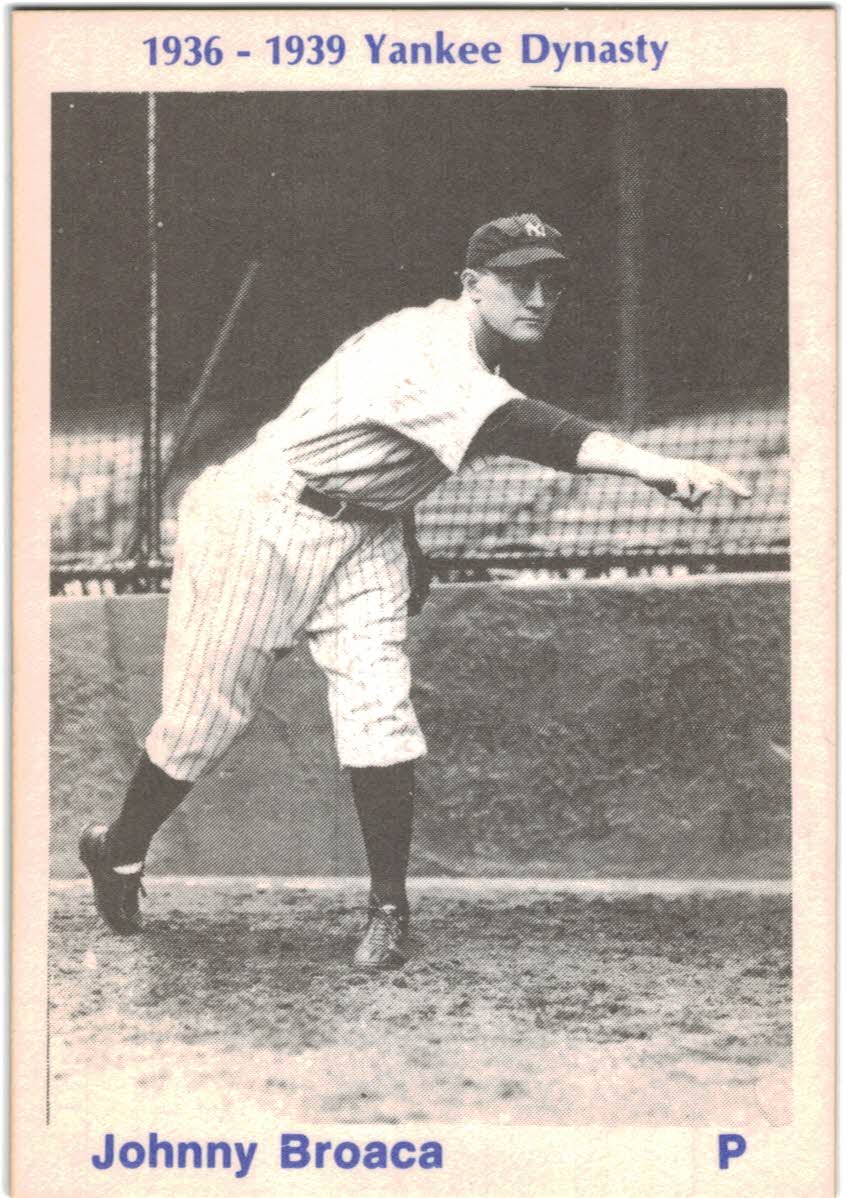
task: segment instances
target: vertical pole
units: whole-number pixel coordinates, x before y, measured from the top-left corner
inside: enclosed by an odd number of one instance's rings
[[[158,566],[161,561],[161,436],[158,379],[158,333],[159,311],[158,284],[158,247],[156,201],[156,175],[157,125],[156,94],[151,92],[147,98],[147,201],[148,219],[147,223],[149,262],[149,378],[146,432],[147,453],[146,464],[146,524],[144,540],[146,544],[147,566]]]
[[[643,291],[645,181],[644,149],[634,105],[640,101],[635,93],[624,91],[616,99],[616,116],[613,129],[617,170],[618,209],[619,317],[619,375],[620,415],[624,427],[630,430],[646,421],[648,377],[644,342]]]

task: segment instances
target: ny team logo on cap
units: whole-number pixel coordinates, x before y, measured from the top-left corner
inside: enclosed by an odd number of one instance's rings
[[[490,221],[475,231],[469,242],[466,259],[466,266],[471,269],[514,269],[545,261],[564,261],[566,256],[561,252],[562,236],[560,232],[533,213],[523,213]]]

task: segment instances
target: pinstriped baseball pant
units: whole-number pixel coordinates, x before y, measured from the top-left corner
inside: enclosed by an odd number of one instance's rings
[[[164,655],[162,710],[145,743],[151,760],[173,778],[193,781],[216,762],[253,716],[275,656],[306,635],[313,656],[327,678],[329,702],[339,760],[348,767],[385,766],[421,757],[427,750],[409,697],[411,672],[403,648],[406,632],[408,576],[400,521],[383,524],[334,521],[290,499],[269,496],[225,466],[210,468],[189,488],[181,504]]]

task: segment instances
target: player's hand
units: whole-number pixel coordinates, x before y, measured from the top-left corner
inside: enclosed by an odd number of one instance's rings
[[[725,488],[740,498],[750,498],[751,492],[745,484],[721,468],[708,463],[682,459],[665,458],[652,455],[640,473],[641,479],[664,495],[691,510],[698,509],[706,497],[719,487]]]

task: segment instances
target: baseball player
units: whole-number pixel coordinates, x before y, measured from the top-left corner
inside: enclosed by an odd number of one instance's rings
[[[400,311],[353,335],[302,386],[283,413],[261,429],[254,443],[219,466],[211,466],[189,487],[180,506],[164,657],[162,707],[119,813],[110,825],[88,825],[80,839],[80,855],[92,878],[97,909],[109,927],[122,934],[142,930],[139,898],[144,862],[152,837],[205,771],[213,767],[251,719],[273,660],[304,637],[325,675],[338,757],[349,774],[370,870],[369,919],[354,959],[358,967],[380,969],[404,964],[409,913],[405,886],[413,822],[414,763],[427,749],[410,701],[410,668],[404,652],[407,618],[424,600],[428,583],[409,519],[416,502],[464,464],[482,455],[505,454],[564,471],[601,471],[636,477],[680,503],[696,508],[716,485],[747,496],[742,484],[715,466],[657,456],[597,429],[575,416],[521,394],[498,371],[506,343],[537,344],[545,336],[563,287],[562,235],[534,214],[522,214],[488,222],[470,237],[460,297]]]

